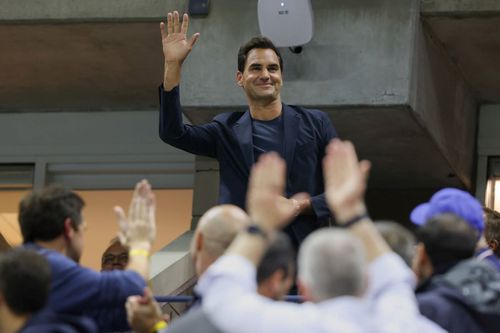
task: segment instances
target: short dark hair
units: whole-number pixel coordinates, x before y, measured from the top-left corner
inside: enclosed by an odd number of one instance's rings
[[[294,251],[290,239],[284,234],[280,232],[276,234],[276,235],[262,259],[257,269],[257,283],[259,284],[271,276],[275,271],[282,270],[285,278],[294,273],[295,257]]]
[[[64,229],[64,222],[67,218],[71,219],[73,228],[76,230],[82,221],[81,216],[81,211],[85,204],[82,198],[75,193],[61,186],[52,185],[45,188],[40,191],[34,191],[23,199],[19,206],[19,221],[23,237],[24,243],[31,242],[38,240],[43,241],[49,241],[54,239],[63,233]]]
[[[421,228],[417,230],[417,239],[424,244],[426,252],[429,257],[434,268],[444,267],[448,267],[463,260],[473,257],[476,248],[477,240],[476,230],[460,217],[454,214],[446,214],[436,215],[429,219]]]
[[[487,242],[489,242],[492,240],[496,240],[500,242],[500,213],[492,209],[484,208],[485,216],[485,224],[484,235]]]
[[[244,72],[246,62],[248,54],[252,49],[269,49],[273,50],[276,54],[279,60],[279,64],[281,72],[283,72],[283,62],[281,54],[277,48],[270,39],[262,36],[257,36],[252,38],[247,42],[240,47],[238,53],[238,71],[242,73]]]
[[[34,251],[22,248],[17,248],[0,253],[0,292],[4,297],[9,309],[15,314],[20,315],[24,315],[33,313],[44,307],[48,299],[51,277],[50,267],[46,259]]]

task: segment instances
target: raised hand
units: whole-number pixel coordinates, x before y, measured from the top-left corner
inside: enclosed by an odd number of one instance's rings
[[[297,211],[296,207],[290,200],[283,197],[283,193],[285,188],[285,182],[286,166],[284,160],[279,157],[277,153],[268,153],[261,156],[258,161],[253,167],[250,176],[247,197],[247,208],[249,215],[253,221],[267,230],[273,230],[281,227],[285,225],[296,215]],[[293,197],[293,199],[302,200],[308,196],[302,193]]]
[[[114,209],[118,219],[120,241],[124,244],[130,246],[137,244],[145,245],[145,247],[151,246],[156,234],[155,213],[155,199],[152,191],[151,186],[147,180],[143,180],[136,184],[131,203],[129,208],[128,219],[123,209],[118,206]]]
[[[323,163],[325,186],[325,194],[329,207],[335,215],[338,223],[342,223],[356,216],[366,212],[366,208],[364,204],[364,194],[366,189],[369,172],[371,165],[368,161],[359,161],[352,143],[348,141],[342,141],[338,139],[333,139],[328,146],[326,154]]]
[[[163,51],[166,63],[175,63],[180,66],[186,58],[200,34],[198,33],[193,34],[188,40],[187,34],[189,23],[189,18],[187,14],[183,15],[182,23],[180,22],[179,13],[175,10],[172,14],[170,11],[167,15],[167,25],[163,22],[160,23],[161,36],[162,36]]]

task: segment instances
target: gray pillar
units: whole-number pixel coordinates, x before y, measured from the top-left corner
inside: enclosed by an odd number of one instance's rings
[[[207,210],[217,204],[219,183],[219,166],[217,161],[213,159],[201,156],[196,156],[195,163],[195,172],[194,183],[192,219],[191,228],[193,230],[195,229],[199,219]]]

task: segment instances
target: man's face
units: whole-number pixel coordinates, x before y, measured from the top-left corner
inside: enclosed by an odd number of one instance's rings
[[[84,233],[87,229],[87,225],[85,221],[82,216],[82,222],[78,225],[76,230],[74,231],[73,236],[69,243],[67,247],[67,256],[76,262],[79,263],[83,251],[84,241]]]
[[[128,263],[128,249],[119,242],[116,242],[106,250],[102,257],[101,269],[102,271],[123,270],[125,269]]]
[[[286,274],[283,269],[279,269],[273,272],[270,276],[263,280],[258,283],[257,290],[258,293],[263,296],[269,298],[273,300],[281,300],[287,295],[291,288],[293,284],[294,280],[293,267],[294,265],[290,264],[288,270],[289,274]]]
[[[237,82],[239,86],[243,87],[248,98],[252,101],[266,101],[270,102],[279,98],[282,85],[282,73],[279,63],[279,59],[275,52],[271,49],[261,49],[257,48],[252,50],[248,53],[243,73],[239,72],[237,74]]]

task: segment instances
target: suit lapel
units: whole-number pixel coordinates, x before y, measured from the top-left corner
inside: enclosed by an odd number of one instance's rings
[[[283,145],[284,153],[284,157],[288,166],[288,170],[290,170],[292,165],[301,117],[295,110],[287,105],[283,104],[283,111],[284,141]],[[254,163],[254,157],[252,135],[252,127],[250,113],[248,109],[235,124],[233,130],[235,134],[247,166],[249,170]]]
[[[253,143],[252,138],[252,127],[250,115],[250,112],[247,110],[242,116],[235,124],[233,127],[233,131],[234,131],[241,149],[246,164],[249,170],[254,163]]]
[[[288,168],[288,172],[290,172],[294,156],[296,143],[297,139],[298,131],[301,119],[300,115],[292,108],[284,103],[283,106],[284,133],[284,157],[286,161]]]

